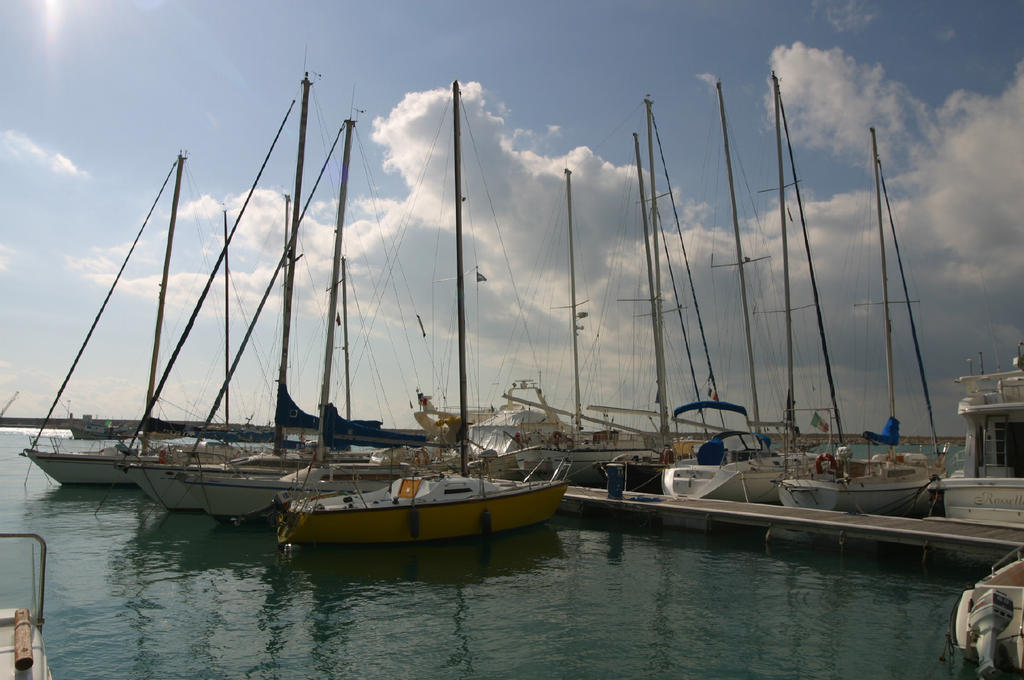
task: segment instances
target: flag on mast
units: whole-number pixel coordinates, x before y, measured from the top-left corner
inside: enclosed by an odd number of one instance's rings
[[[816,428],[823,432],[829,432],[829,423],[825,419],[821,418],[818,412],[814,412],[811,421],[811,426]]]

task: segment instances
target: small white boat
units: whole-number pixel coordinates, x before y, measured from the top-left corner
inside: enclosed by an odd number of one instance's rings
[[[26,571],[31,575],[26,577],[32,581],[32,590],[16,601],[4,604],[14,606],[0,609],[0,677],[22,680],[52,680],[45,652],[42,635],[45,582],[46,542],[36,534],[3,533],[0,538],[10,540],[4,544],[15,546],[20,549],[30,541],[38,542],[39,552],[37,565],[34,556]],[[7,573],[4,580],[17,581],[19,576]]]
[[[978,678],[994,678],[1002,672],[1024,674],[1024,636],[1021,632],[1023,626],[1024,596],[1024,545],[1008,554],[992,567],[992,573],[962,593],[950,616],[949,641],[963,652],[965,658],[978,663]]]
[[[778,483],[803,459],[774,454],[766,437],[750,432],[733,432],[720,433],[698,448],[697,458],[680,460],[662,471],[662,493],[667,495],[758,503],[779,503]]]

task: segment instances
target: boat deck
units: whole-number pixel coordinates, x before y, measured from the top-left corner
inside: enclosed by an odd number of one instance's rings
[[[642,524],[710,532],[715,525],[765,528],[765,541],[770,540],[774,532],[792,531],[836,537],[841,547],[851,538],[920,546],[926,551],[933,548],[957,551],[979,551],[989,553],[1004,553],[1024,545],[1024,528],[941,518],[918,519],[828,511],[769,505],[624,492],[621,499],[610,499],[606,490],[571,486],[564,496],[559,512],[579,516],[610,515],[636,520]]]

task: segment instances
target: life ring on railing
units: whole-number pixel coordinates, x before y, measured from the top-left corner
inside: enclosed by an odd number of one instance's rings
[[[158,456],[158,464],[166,464],[167,451],[166,449],[160,449]]]
[[[514,439],[517,444],[521,447],[523,442],[523,437],[521,432],[516,432],[514,436]]]
[[[815,472],[818,474],[823,474],[826,464],[834,474],[838,469],[838,464],[835,457],[831,452],[818,455],[815,461]]]

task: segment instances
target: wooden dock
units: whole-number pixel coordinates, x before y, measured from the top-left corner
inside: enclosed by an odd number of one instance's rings
[[[925,553],[931,549],[1002,554],[1024,545],[1024,528],[991,525],[941,518],[917,519],[793,508],[781,506],[665,496],[624,492],[621,499],[610,499],[606,490],[571,486],[564,496],[559,512],[579,516],[613,516],[631,520],[643,525],[711,532],[715,526],[764,528],[766,542],[785,531],[834,537],[841,549],[851,539],[920,546]]]

